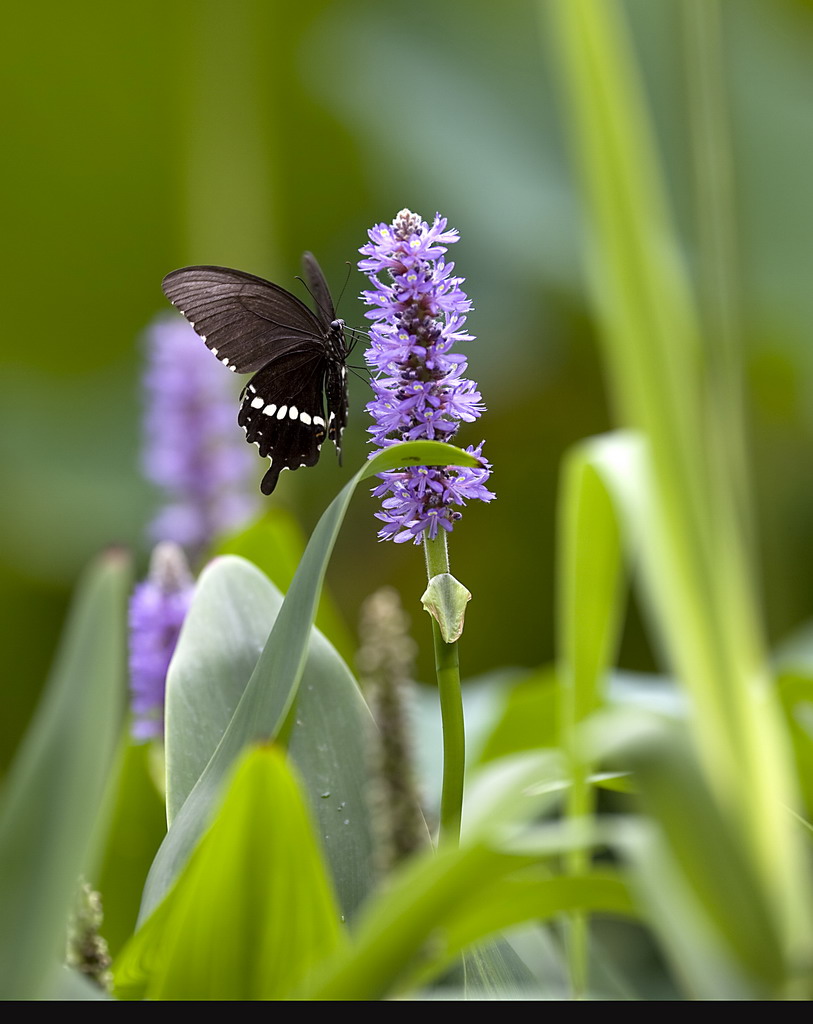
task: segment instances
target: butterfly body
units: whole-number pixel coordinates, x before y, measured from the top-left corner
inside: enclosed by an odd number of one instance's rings
[[[261,456],[271,461],[260,487],[265,494],[272,493],[282,470],[316,465],[325,438],[334,442],[341,462],[341,439],[347,418],[346,360],[348,353],[344,322],[337,319],[326,281],[313,255],[305,253],[303,262],[307,283],[316,305],[315,312],[293,294],[273,283],[245,272],[214,266],[187,267],[170,273],[163,281],[163,292],[182,313],[216,357],[232,372],[255,374],[241,392],[238,419],[248,441],[257,445]]]

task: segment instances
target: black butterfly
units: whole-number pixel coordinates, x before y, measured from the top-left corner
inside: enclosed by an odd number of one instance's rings
[[[316,465],[325,436],[334,443],[341,463],[341,439],[347,418],[346,358],[348,354],[344,321],[335,318],[335,310],[324,275],[312,254],[304,253],[303,263],[307,284],[317,307],[314,314],[300,299],[278,285],[239,270],[211,266],[194,266],[173,271],[161,283],[165,295],[182,313],[216,357],[233,372],[256,374],[242,391],[238,423],[244,428],[247,440],[256,444],[262,457],[269,457],[270,466],[261,483],[262,493],[271,494],[282,470]]]

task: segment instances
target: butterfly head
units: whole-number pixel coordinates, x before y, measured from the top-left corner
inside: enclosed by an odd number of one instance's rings
[[[328,345],[331,356],[335,361],[339,361],[343,364],[348,354],[348,347],[345,332],[345,321],[341,319],[335,319],[330,322],[328,336],[326,340]]]

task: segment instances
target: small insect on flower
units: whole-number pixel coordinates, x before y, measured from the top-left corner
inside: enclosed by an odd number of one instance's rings
[[[304,273],[315,304],[315,312],[283,287],[241,271],[213,266],[193,266],[174,271],[164,278],[162,289],[222,364],[233,372],[255,374],[242,392],[238,422],[270,465],[260,485],[263,494],[272,494],[282,470],[316,465],[324,439],[333,441],[341,462],[341,441],[348,410],[346,359],[348,355],[344,322],[336,318],[333,302],[324,276],[313,255],[303,254]]]
[[[372,309],[366,316],[375,321],[370,332],[371,344],[364,356],[375,374],[372,384],[375,398],[366,406],[375,423],[369,430],[379,450],[407,440],[422,439],[452,441],[461,423],[475,421],[485,409],[475,383],[463,377],[467,367],[465,356],[449,351],[456,342],[474,340],[463,328],[471,303],[460,287],[464,279],[453,275],[454,265],[443,258],[449,244],[457,242],[459,236],[438,214],[431,226],[409,210],[401,210],[391,225],[379,224],[369,231],[370,242],[361,248],[360,270],[367,274],[374,288],[361,296]],[[488,502],[496,496],[485,487],[492,468],[481,456],[482,443],[465,450],[479,459],[482,467],[419,467],[379,474],[381,482],[371,493],[384,499],[378,517],[384,524],[378,535],[383,540],[420,543],[426,534],[434,540],[440,528],[449,532],[460,515],[456,508],[474,498]]]

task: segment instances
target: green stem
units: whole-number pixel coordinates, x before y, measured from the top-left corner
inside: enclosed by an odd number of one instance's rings
[[[464,782],[465,748],[465,731],[457,643],[444,643],[438,624],[433,618],[432,623],[436,670],[440,702],[443,736],[443,774],[439,837],[439,845],[459,844]],[[441,531],[434,540],[425,539],[424,544],[428,580],[439,574],[450,572],[445,532]]]
[[[589,944],[589,917],[585,910],[573,910],[566,921],[567,953],[573,999],[585,998],[588,982]],[[595,795],[587,777],[588,768],[571,749],[570,754],[571,786],[567,802],[567,815],[570,820],[580,820],[593,813],[595,808]],[[585,848],[577,848],[566,854],[566,866],[568,875],[575,877],[590,869],[591,857]]]

